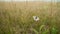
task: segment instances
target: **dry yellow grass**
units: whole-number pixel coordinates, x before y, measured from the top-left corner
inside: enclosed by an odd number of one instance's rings
[[[59,27],[60,27],[59,23],[60,25],[59,21],[60,23],[60,11],[59,13],[60,9],[60,5],[59,7],[60,3],[55,3],[41,2],[0,2],[0,34],[34,34],[34,32],[29,29],[34,28],[38,30],[39,28],[42,24],[46,25],[46,28],[48,25],[50,29],[50,27],[55,27],[60,31]],[[33,16],[37,16],[41,19],[37,22],[36,22],[33,20]],[[60,34],[59,31],[58,34]],[[50,34],[50,33],[49,32],[49,34]]]

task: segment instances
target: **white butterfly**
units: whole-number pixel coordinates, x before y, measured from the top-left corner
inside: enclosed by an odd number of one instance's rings
[[[39,17],[37,16],[33,16],[34,21],[39,21]]]

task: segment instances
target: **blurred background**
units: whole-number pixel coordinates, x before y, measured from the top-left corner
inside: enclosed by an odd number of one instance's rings
[[[0,34],[60,34],[60,0],[0,0]],[[39,21],[35,21],[33,17],[33,16],[37,16],[39,19]]]

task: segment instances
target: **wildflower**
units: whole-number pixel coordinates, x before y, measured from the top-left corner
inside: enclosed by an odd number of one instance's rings
[[[39,21],[39,17],[37,16],[33,16],[34,21]]]

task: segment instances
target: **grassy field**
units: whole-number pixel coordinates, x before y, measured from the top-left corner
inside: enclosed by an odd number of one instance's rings
[[[45,2],[0,2],[0,34],[60,34],[60,3],[59,2],[55,3]],[[34,22],[33,16],[38,16],[40,20],[36,22],[35,20]]]

